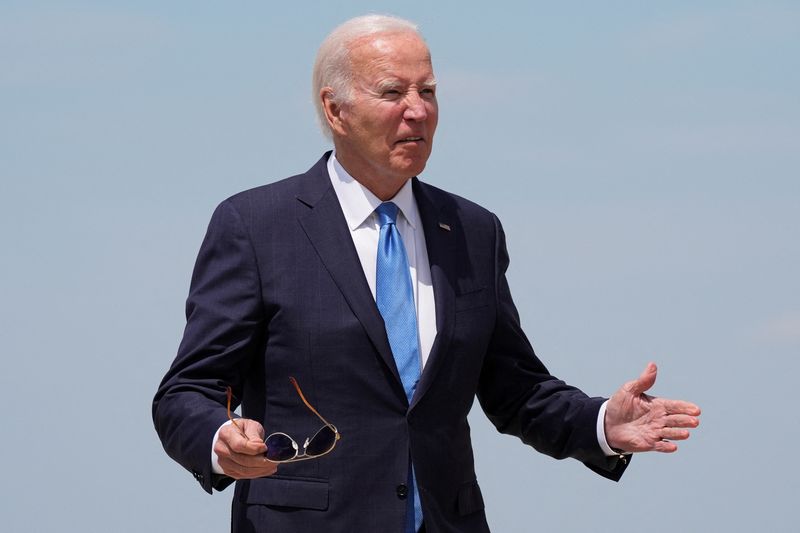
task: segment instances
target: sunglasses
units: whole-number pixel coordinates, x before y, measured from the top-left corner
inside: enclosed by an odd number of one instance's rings
[[[305,398],[295,378],[290,376],[290,380],[306,407],[314,413],[324,424],[312,437],[306,438],[303,448],[303,453],[300,453],[298,444],[293,438],[283,432],[274,432],[265,439],[267,450],[265,455],[267,460],[276,463],[287,463],[316,458],[331,452],[341,437],[336,427],[325,420],[319,413]],[[232,388],[227,386],[227,409],[228,417],[242,435],[246,436],[243,429],[231,415]]]

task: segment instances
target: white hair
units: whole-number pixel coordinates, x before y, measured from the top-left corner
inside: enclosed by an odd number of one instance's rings
[[[353,42],[366,36],[382,33],[397,33],[412,32],[422,39],[416,23],[396,17],[385,15],[371,14],[350,19],[333,30],[325,39],[319,48],[313,68],[312,81],[312,97],[323,133],[330,139],[332,135],[320,95],[322,88],[329,86],[332,90],[332,100],[338,104],[350,102],[353,97],[353,76],[350,55],[350,47]]]

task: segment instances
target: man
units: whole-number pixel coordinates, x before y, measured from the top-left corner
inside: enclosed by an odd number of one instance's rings
[[[556,458],[573,457],[607,478],[618,480],[628,463],[627,452],[672,451],[698,422],[699,408],[687,402],[658,399],[644,394],[656,380],[656,365],[650,364],[638,379],[625,384],[610,400],[591,398],[547,373],[522,332],[505,276],[508,260],[502,228],[494,215],[475,204],[418,181],[431,151],[438,115],[436,83],[427,47],[411,22],[388,17],[372,16],[356,18],[337,28],[321,46],[314,69],[314,95],[322,123],[336,148],[303,174],[239,194],[222,203],[214,213],[198,257],[187,305],[187,325],[179,353],[156,394],[152,415],[167,453],[189,470],[207,491],[220,490],[236,479],[231,523],[234,531],[325,532],[488,532],[474,467],[467,419],[474,397],[497,428]],[[225,405],[228,385],[243,417],[229,424]],[[281,463],[278,454],[291,448],[292,438],[303,460]],[[327,442],[315,435],[307,450],[301,444],[320,430]],[[265,433],[280,433],[265,445]]]

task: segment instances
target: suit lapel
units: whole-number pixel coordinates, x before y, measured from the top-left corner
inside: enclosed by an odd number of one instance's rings
[[[329,179],[326,166],[328,153],[306,174],[307,181],[304,192],[298,195],[298,220],[312,245],[353,312],[361,323],[380,356],[395,379],[395,388],[404,397],[403,387],[385,331],[385,327],[366,280],[340,205]],[[447,356],[452,337],[455,314],[455,292],[457,241],[462,237],[455,209],[450,207],[447,197],[414,178],[413,190],[420,214],[430,266],[435,301],[437,334],[410,406],[411,410],[430,388],[436,374]]]
[[[435,301],[437,334],[410,406],[411,410],[417,404],[430,387],[438,370],[447,356],[453,332],[455,309],[455,294],[452,281],[455,277],[456,242],[461,230],[458,226],[455,211],[448,208],[445,198],[434,189],[421,183],[415,178],[413,184],[414,193],[422,221],[431,273]]]
[[[305,175],[308,179],[304,192],[296,197],[300,204],[298,219],[309,240],[353,312],[361,323],[370,339],[386,365],[396,379],[396,387],[405,398],[401,382],[386,334],[384,322],[378,310],[366,280],[340,205],[329,179],[326,165],[328,154]]]

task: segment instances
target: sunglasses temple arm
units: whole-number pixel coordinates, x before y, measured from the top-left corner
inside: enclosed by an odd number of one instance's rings
[[[232,416],[231,411],[232,398],[233,394],[232,389],[229,385],[227,388],[227,414],[229,419],[238,430],[242,436],[247,437],[243,429]]]
[[[296,390],[301,399],[307,407],[310,410],[321,420],[323,421],[326,426],[334,427],[307,401],[302,392],[295,378],[291,377],[289,378]]]

